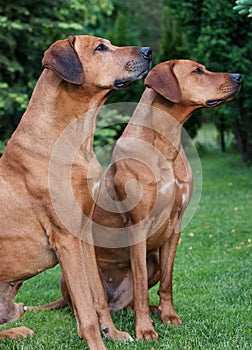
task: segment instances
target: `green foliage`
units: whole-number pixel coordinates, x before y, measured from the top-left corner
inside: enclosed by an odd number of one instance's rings
[[[0,78],[1,89],[0,102],[0,139],[8,138],[18,123],[26,107],[33,88],[42,70],[41,63],[44,51],[55,41],[74,34],[88,34],[109,38],[114,45],[132,45],[151,46],[158,50],[158,40],[161,35],[161,21],[162,9],[160,0],[155,3],[149,0],[144,3],[140,0],[126,2],[107,0],[62,0],[55,2],[48,0],[38,0],[35,7],[33,1],[27,0],[16,2],[12,0],[7,3],[0,0],[0,63],[1,67]],[[138,101],[144,88],[143,81],[138,81],[126,89],[114,92],[107,103],[113,103],[117,101]],[[125,124],[120,124],[121,131],[106,131],[108,139],[112,135],[119,135],[122,131]]]
[[[204,111],[204,115],[209,118],[213,119],[218,129],[222,133],[232,131],[236,138],[239,149],[244,160],[252,160],[252,111],[250,105],[250,98],[252,90],[251,59],[252,61],[252,43],[251,39],[252,31],[252,23],[250,19],[238,15],[233,9],[232,3],[228,0],[221,0],[217,2],[214,0],[194,0],[189,2],[185,0],[178,2],[174,0],[164,0],[164,2],[170,9],[172,17],[176,20],[180,29],[186,36],[190,53],[188,57],[204,64],[209,70],[218,71],[224,71],[232,73],[238,72],[242,74],[244,79],[242,91],[234,101],[209,111]]]
[[[96,0],[92,1],[80,0],[61,0],[52,2],[51,0],[39,0],[35,3],[31,0],[23,0],[19,2],[12,0],[8,1],[0,0],[0,86],[1,90],[0,101],[0,138],[4,139],[10,135],[18,123],[26,107],[33,88],[42,70],[41,63],[43,53],[54,41],[65,38],[71,34],[84,34],[87,30],[87,26],[96,24],[98,16],[101,12],[107,15],[111,14],[113,8],[111,0]],[[88,34],[92,34],[90,29]]]
[[[177,19],[173,17],[172,10],[168,7],[164,5],[163,18],[162,24],[163,26],[163,34],[160,43],[160,51],[158,57],[158,61],[165,61],[172,58],[176,59],[189,57],[190,53],[190,48],[187,39],[187,35],[180,27]]]
[[[107,105],[102,108],[97,119],[97,126],[95,134],[94,143],[94,149],[99,162],[105,171],[110,162],[115,140],[117,140],[121,134],[130,118],[130,116],[124,113],[120,113],[120,105],[113,105]],[[127,109],[127,103],[126,106]]]
[[[235,5],[234,10],[238,11],[241,14],[245,14],[249,17],[252,17],[252,1],[250,0],[236,0],[236,7]]]
[[[99,25],[105,35],[117,45],[131,45],[152,46],[155,57],[158,53],[159,49],[159,44],[162,34],[162,25],[161,20],[163,11],[162,0],[158,0],[154,2],[151,0],[141,1],[143,0],[131,0],[127,1],[117,0],[113,0],[114,10],[111,16],[103,19],[103,20]]]
[[[153,50],[153,60],[155,63],[159,48],[159,43],[162,33],[162,24],[160,20],[162,16],[162,9],[161,0],[159,0],[154,3],[150,0],[143,1],[141,0],[132,0],[125,2],[118,0],[113,0],[114,9],[111,16],[106,16],[100,17],[97,24],[93,29],[98,36],[106,37],[108,39],[115,45],[122,46],[128,45],[151,46]],[[119,90],[112,94],[106,104],[113,104],[119,102],[138,102],[144,89],[143,79],[139,80],[140,81],[135,82],[125,89]],[[120,106],[118,113],[123,118],[116,126],[106,127],[106,130],[100,131],[107,134],[105,138],[99,136],[95,142],[96,150],[100,141],[101,142],[100,146],[104,146],[104,140],[113,137],[115,141],[122,132],[125,126],[124,117],[120,110]]]
[[[104,16],[100,20],[95,28],[96,34],[108,38],[114,45],[123,46],[127,45],[150,46],[153,50],[153,62],[155,62],[159,51],[159,41],[161,40],[162,32],[162,23],[161,21],[163,8],[161,0],[154,2],[151,0],[141,1],[143,0],[131,0],[127,1],[117,0],[113,0],[114,10],[111,16]],[[123,102],[135,102],[139,100],[144,89],[143,80],[140,80],[125,89],[115,92],[109,99],[108,103]]]
[[[242,73],[244,78],[242,91],[235,100],[216,109],[214,113],[214,120],[218,130],[222,130],[227,131],[232,130],[237,140],[238,146],[244,160],[252,159],[252,154],[250,150],[250,146],[252,142],[252,112],[249,101],[252,89],[252,75],[247,73],[250,72],[252,53],[252,44],[251,40],[252,30],[252,23],[249,19],[237,16],[233,9],[232,5],[229,1],[221,0],[217,3],[212,0],[203,2],[202,7],[203,18],[202,23],[202,27],[197,40],[198,46],[193,50],[194,55],[204,62],[205,64],[213,70],[219,71],[238,72]],[[222,11],[224,7],[226,11]]]
[[[7,141],[1,141],[0,139],[0,156],[1,156],[5,149]]]
[[[186,58],[190,57],[191,48],[187,33],[180,25],[180,20],[175,16],[173,16],[173,10],[171,7],[164,5],[163,18],[162,22],[163,30],[163,34],[160,43],[160,49],[158,57],[159,62],[165,61],[171,59],[177,59]],[[188,120],[184,126],[190,136],[190,137],[194,138],[197,134],[197,130],[200,129],[202,116],[200,111],[199,111],[193,115],[193,117]],[[185,5],[190,7],[190,3],[186,3]],[[163,3],[166,4],[166,2]]]
[[[186,128],[193,138],[201,124],[202,116],[213,119],[219,131],[223,133],[232,131],[236,137],[239,148],[244,160],[252,158],[252,111],[250,107],[250,100],[252,85],[251,63],[252,57],[252,41],[251,20],[245,16],[239,16],[238,12],[233,10],[232,2],[228,0],[194,0],[190,1],[164,0],[152,1],[132,0],[125,2],[118,0],[61,0],[54,2],[50,0],[38,0],[35,7],[33,1],[25,0],[18,2],[11,0],[7,2],[0,0],[0,134],[0,140],[6,140],[17,125],[26,107],[36,81],[42,71],[41,62],[44,51],[55,41],[66,37],[70,34],[89,34],[109,38],[114,45],[140,45],[153,47],[154,65],[162,61],[174,58],[189,58],[194,59],[204,64],[211,70],[221,71],[238,72],[242,73],[244,80],[242,91],[234,102],[226,104],[211,111],[197,112],[186,124]],[[122,90],[116,92],[109,98],[108,103],[127,101],[138,101],[144,88],[143,79]],[[251,0],[236,0],[237,6],[241,6],[244,11],[250,9]],[[106,137],[118,136],[123,131],[123,123],[119,132],[112,131]]]

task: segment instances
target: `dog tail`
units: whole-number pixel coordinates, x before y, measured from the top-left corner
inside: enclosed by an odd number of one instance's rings
[[[59,309],[64,307],[68,305],[67,304],[64,299],[63,297],[51,303],[45,305],[37,306],[27,306],[27,311],[38,310],[46,310]]]

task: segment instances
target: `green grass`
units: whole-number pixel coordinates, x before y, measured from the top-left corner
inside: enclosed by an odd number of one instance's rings
[[[252,340],[251,336],[252,324],[252,279],[251,275],[252,241],[252,169],[241,163],[239,155],[219,154],[203,155],[202,161],[203,175],[203,189],[200,203],[195,215],[189,225],[183,231],[177,253],[174,270],[174,299],[175,307],[183,322],[181,327],[162,325],[157,316],[152,316],[160,337],[159,342],[135,342],[131,344],[120,344],[110,341],[106,342],[107,348],[112,350],[119,349],[146,349],[199,350],[231,350],[238,349],[245,350],[252,349]],[[26,325],[37,332],[32,338],[17,341],[5,340],[1,342],[2,349],[17,350],[51,349],[60,350],[87,349],[85,342],[78,339],[75,320],[68,308],[57,311],[43,311],[29,312],[17,322],[9,324],[7,328],[17,325]],[[60,295],[58,284],[59,268],[57,267],[25,282],[16,299],[30,305],[52,301]],[[115,324],[119,329],[126,330],[134,336],[134,316],[132,310],[124,310],[112,314]],[[151,304],[156,303],[158,299],[156,294],[157,286],[151,290]]]

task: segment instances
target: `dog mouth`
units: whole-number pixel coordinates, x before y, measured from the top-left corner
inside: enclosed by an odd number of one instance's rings
[[[115,88],[118,89],[124,88],[128,86],[132,81],[133,80],[127,79],[118,79],[120,80],[115,80],[114,85]]]
[[[224,101],[224,99],[218,99],[216,100],[208,100],[206,103],[207,106],[211,107],[215,106],[220,103]]]
[[[219,99],[215,99],[206,101],[206,105],[209,107],[213,107],[218,105],[224,102],[230,101],[231,100],[239,93],[241,86],[239,85],[232,93],[224,97]]]
[[[114,83],[114,87],[117,89],[121,89],[126,87],[130,85],[133,82],[137,80],[141,79],[147,75],[149,71],[150,67],[150,64],[149,67],[148,67],[139,73],[132,76],[128,78],[122,79],[116,79]]]

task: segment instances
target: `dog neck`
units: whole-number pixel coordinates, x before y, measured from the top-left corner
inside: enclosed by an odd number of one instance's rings
[[[134,137],[151,143],[165,155],[167,159],[174,159],[176,158],[181,146],[181,134],[183,123],[190,117],[196,106],[185,106],[181,104],[175,104],[158,94],[152,89],[147,87],[144,92],[138,104],[130,121],[123,134],[123,137]]]
[[[152,107],[165,112],[169,117],[173,118],[182,126],[189,118],[195,110],[197,107],[193,105],[185,104],[181,103],[183,102],[174,103],[168,100],[161,95],[157,93],[153,90],[147,87],[144,93],[147,97],[151,95],[151,103]]]
[[[67,127],[72,123],[74,123],[73,127],[76,133],[76,137],[82,137],[85,144],[83,148],[87,154],[93,154],[93,142],[96,117],[100,109],[106,100],[110,92],[108,89],[103,89],[96,87],[90,87],[86,88],[85,84],[81,86],[71,84],[64,81],[52,71],[45,69],[41,75],[35,87],[27,109],[11,139],[10,143],[14,143],[25,149],[32,148],[33,152],[42,153],[44,157],[49,157],[55,143]]]

